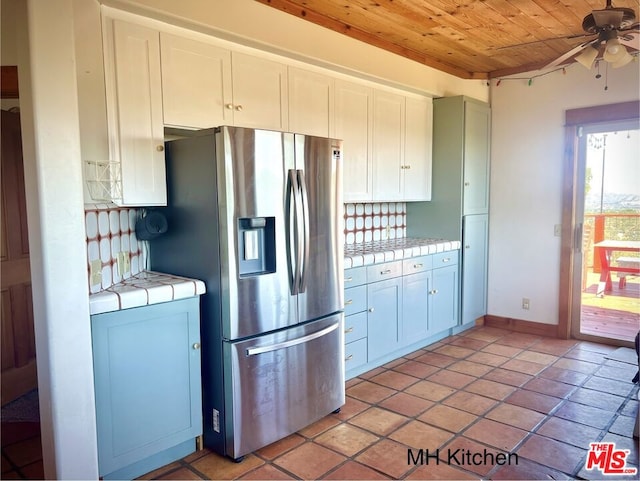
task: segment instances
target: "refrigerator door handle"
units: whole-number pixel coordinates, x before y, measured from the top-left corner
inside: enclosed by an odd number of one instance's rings
[[[301,277],[299,290],[300,294],[306,292],[307,278],[307,267],[309,262],[310,248],[310,227],[309,202],[305,176],[303,170],[297,170],[298,181],[301,194],[303,221],[303,249],[302,262],[300,267]]]
[[[275,351],[287,348],[313,340],[328,334],[338,328],[341,322],[337,322],[332,325],[318,331],[295,339],[253,348],[248,348],[246,351],[247,356],[252,356]]]
[[[292,264],[291,268],[293,276],[291,290],[293,296],[299,294],[300,279],[302,274],[301,269],[303,244],[303,240],[300,231],[300,225],[301,205],[302,203],[299,184],[297,175],[295,169],[289,169],[290,193],[293,200],[293,219],[289,218],[289,224],[290,232],[293,236],[293,242],[290,241],[290,259],[292,259]]]

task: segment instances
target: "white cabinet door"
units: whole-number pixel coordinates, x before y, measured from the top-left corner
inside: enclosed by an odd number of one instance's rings
[[[333,79],[327,76],[313,72],[289,66],[288,72],[289,100],[289,128],[293,132],[322,137],[330,137],[330,121],[333,116]]]
[[[164,33],[160,34],[161,48],[163,105],[165,125],[190,128],[208,128],[233,123],[233,109],[231,61],[231,54],[229,50],[205,43]]]
[[[373,200],[390,201],[403,199],[403,178],[402,171],[404,152],[405,106],[405,97],[393,93],[376,90],[374,94],[373,123]]]
[[[120,164],[122,194],[120,199],[114,198],[114,202],[122,205],[141,206],[166,205],[166,194],[162,100],[159,31],[115,19],[105,19],[105,81],[107,93],[107,112],[109,131],[111,160]]]
[[[432,170],[432,132],[433,114],[432,99],[424,97],[419,98],[413,97],[406,97],[405,145],[404,158],[402,173],[404,177],[404,201],[424,201],[431,200]]]
[[[288,131],[288,94],[287,69],[286,65],[262,58],[252,56],[236,52],[232,52],[234,125],[244,127]]]
[[[345,202],[356,202],[369,201],[373,200],[372,187],[372,144],[372,89],[366,86],[335,79],[335,109],[333,137],[343,140],[343,197]]]

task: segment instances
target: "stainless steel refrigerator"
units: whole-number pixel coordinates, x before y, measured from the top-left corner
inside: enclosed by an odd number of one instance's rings
[[[204,443],[207,447],[237,460],[251,452],[280,439],[339,409],[345,403],[343,358],[343,254],[341,168],[341,141],[288,133],[229,127],[201,130],[186,138],[167,142],[168,207],[164,210],[169,224],[168,233],[152,241],[150,248],[151,269],[202,279],[208,289],[201,302]]]

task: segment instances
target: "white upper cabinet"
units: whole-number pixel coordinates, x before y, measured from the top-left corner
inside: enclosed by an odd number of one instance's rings
[[[226,125],[278,130],[288,130],[287,68],[284,64],[234,51],[204,42],[165,33],[161,33],[162,73],[162,87],[164,102],[164,123],[169,126],[189,128],[205,128]]]
[[[120,205],[137,206],[166,205],[166,194],[162,92],[160,69],[160,44],[158,31],[121,20],[105,18],[104,24],[105,48],[105,83],[107,94],[107,118],[108,122],[110,159],[118,168],[110,171],[111,183],[120,187],[121,192],[111,191],[111,200]]]
[[[333,116],[334,96],[334,82],[331,77],[314,72],[292,67],[288,67],[289,102],[289,129],[293,132],[322,137],[330,137],[330,124]]]
[[[234,111],[234,125],[242,127],[288,131],[288,94],[287,69],[286,65],[274,61],[237,52],[232,52],[233,104],[226,106]]]
[[[373,200],[386,201],[420,201],[431,200],[432,156],[432,124],[433,120],[432,102],[431,98],[407,96],[384,91],[375,91],[374,98],[373,141]]]
[[[110,159],[95,167],[96,178],[87,182],[109,192],[106,198],[122,205],[141,206],[166,205],[166,191],[164,153],[164,127],[198,129],[229,125],[251,128],[294,132],[343,140],[343,185],[345,202],[396,201],[422,201],[431,199],[432,99],[397,89],[378,87],[376,83],[326,71],[318,67],[304,68],[265,52],[252,55],[251,49],[209,36],[107,8],[103,12],[103,36]]]
[[[161,44],[163,102],[164,108],[164,123],[169,126],[193,128],[204,128],[232,124],[234,109],[226,107],[233,104],[231,64],[231,53],[228,49],[162,32],[160,36]]]
[[[404,179],[403,199],[407,201],[424,201],[431,200],[432,178],[432,141],[433,119],[433,106],[431,98],[423,97],[406,97],[405,118],[405,136],[404,167],[402,171]]]
[[[403,198],[404,145],[405,117],[405,100],[403,96],[384,91],[376,90],[374,94],[373,125],[373,200],[381,200],[386,201],[399,200]]]
[[[373,92],[370,87],[342,80],[335,79],[335,103],[334,126],[332,136],[343,140],[343,197],[345,202],[369,201],[373,199],[372,182],[372,116]]]

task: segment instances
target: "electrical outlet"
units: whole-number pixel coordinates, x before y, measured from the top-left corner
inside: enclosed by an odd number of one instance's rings
[[[124,274],[124,254],[121,250],[117,255],[117,260],[118,272],[121,278]]]
[[[527,298],[523,298],[522,301],[522,309],[529,310],[530,308],[530,300]]]
[[[128,252],[123,252],[123,273],[131,272],[129,271],[131,270],[130,263],[130,253]]]
[[[121,277],[124,277],[125,274],[130,271],[130,262],[129,253],[125,251],[120,251],[117,256],[118,271]]]
[[[90,281],[91,285],[101,284],[102,280],[102,263],[100,259],[94,260],[90,262]]]
[[[559,237],[561,237],[561,224],[558,224],[554,225],[554,236]]]

